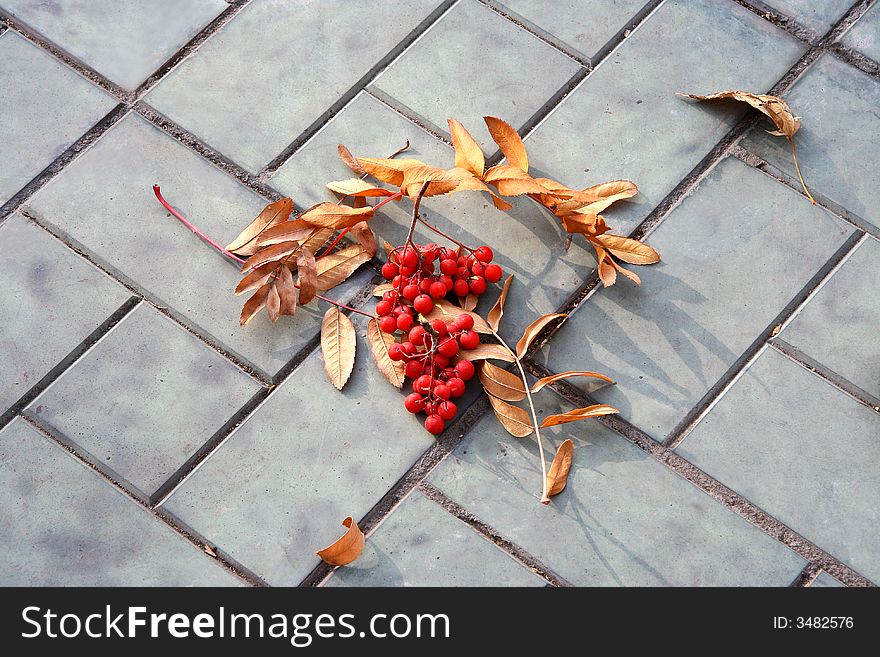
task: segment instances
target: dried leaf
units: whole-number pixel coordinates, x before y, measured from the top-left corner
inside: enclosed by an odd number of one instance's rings
[[[449,193],[458,187],[460,181],[455,178],[442,169],[435,167],[424,165],[419,167],[411,167],[406,170],[400,186],[403,193],[409,195],[413,201],[418,196],[425,181],[431,180],[423,196],[435,196]]]
[[[600,379],[610,384],[615,383],[612,379],[600,373],[589,371],[567,371],[544,377],[535,382],[531,388],[531,392],[537,392],[547,385],[556,381],[576,377],[588,377]]]
[[[479,145],[459,121],[449,118],[448,123],[455,153],[455,166],[468,170],[478,178],[482,177],[484,171],[485,161],[484,155]]]
[[[269,262],[249,272],[237,285],[234,292],[237,296],[255,289],[261,286],[269,280],[277,266],[276,262]]]
[[[746,103],[764,114],[772,120],[777,129],[769,133],[778,136],[784,136],[791,140],[800,127],[800,118],[794,116],[787,102],[781,98],[776,96],[729,90],[707,95],[680,93],[676,95],[702,101],[707,101],[721,99],[730,99]]]
[[[566,439],[559,447],[547,474],[547,496],[553,496],[563,491],[566,486],[569,473],[572,461],[574,445],[570,439]]]
[[[580,193],[594,198],[594,200],[602,200],[609,201],[609,205],[615,201],[633,197],[638,193],[638,188],[636,184],[629,180],[614,180],[583,189]]]
[[[500,194],[506,196],[514,196],[524,194],[540,194],[546,192],[546,189],[525,172],[516,166],[506,165],[497,165],[485,171],[484,180],[487,184],[495,186]]]
[[[378,320],[371,319],[368,324],[367,334],[368,342],[377,364],[381,372],[395,388],[402,389],[405,377],[404,373],[405,365],[402,361],[395,361],[391,360],[388,350],[391,344],[395,342],[394,336],[381,331],[378,324]]]
[[[355,157],[351,153],[343,144],[338,144],[338,154],[343,163],[359,175],[366,175],[367,171],[362,168]]]
[[[330,182],[326,184],[327,188],[336,193],[346,196],[351,196],[363,198],[368,197],[377,197],[392,196],[394,192],[385,188],[377,187],[358,178],[351,178],[344,180]]]
[[[567,314],[545,314],[532,322],[525,330],[523,335],[517,343],[516,348],[517,357],[522,359],[532,342],[545,327],[556,319],[567,317]]]
[[[614,266],[612,258],[607,253],[604,248],[594,244],[594,247],[597,253],[598,273],[600,279],[605,287],[609,287],[615,284],[616,280],[617,270]]]
[[[350,515],[343,520],[342,525],[347,528],[346,533],[330,546],[316,552],[317,556],[330,565],[341,566],[351,563],[361,554],[365,545],[365,536]]]
[[[660,261],[660,256],[653,248],[639,241],[616,235],[606,233],[592,237],[591,240],[599,243],[613,255],[621,260],[630,264],[641,265],[653,264]]]
[[[618,410],[608,405],[600,404],[590,406],[573,410],[566,413],[547,416],[541,423],[541,428],[549,427],[580,420],[618,413]]]
[[[373,207],[356,208],[349,206],[324,202],[315,205],[300,215],[299,219],[313,226],[338,230],[348,228],[362,221],[368,220],[373,214]]]
[[[332,228],[313,228],[311,234],[305,239],[301,241],[302,247],[316,254],[321,248],[330,238],[335,232]]]
[[[387,241],[383,241],[383,247],[386,253],[386,257],[389,261],[391,257],[391,253],[394,251],[394,246],[392,245]]]
[[[210,556],[216,558],[218,556],[215,550],[211,545],[206,543],[203,548],[204,552]]]
[[[317,262],[317,291],[326,291],[340,284],[353,274],[360,265],[370,260],[370,256],[360,244],[346,247],[337,252],[323,256]]]
[[[242,310],[240,318],[240,326],[246,326],[256,314],[266,305],[269,292],[273,285],[270,283],[266,283],[256,290],[256,291],[245,303]]]
[[[405,158],[401,159],[377,158],[357,158],[358,163],[364,172],[381,181],[395,186],[400,187],[404,177],[404,172],[408,169],[414,167],[427,166],[425,163],[418,160]]]
[[[256,242],[259,247],[263,247],[287,241],[297,241],[301,242],[309,238],[317,228],[299,219],[288,221],[268,229],[257,238]]]
[[[275,284],[278,293],[280,298],[280,315],[294,315],[296,310],[297,300],[297,289],[294,283],[293,277],[289,266],[282,266]]]
[[[464,360],[475,361],[490,359],[495,359],[510,362],[515,362],[514,355],[501,345],[492,343],[481,343],[476,349],[460,351],[459,357]]]
[[[242,266],[242,273],[257,269],[265,264],[278,261],[292,255],[301,248],[300,243],[295,241],[286,241],[263,248],[248,259]]]
[[[367,222],[360,222],[352,227],[349,232],[364,249],[371,258],[376,255],[378,247],[375,234]]]
[[[504,312],[504,305],[513,279],[513,275],[509,275],[504,283],[500,294],[498,298],[487,316],[487,323],[494,331],[498,330],[499,324]]]
[[[387,282],[376,285],[373,291],[373,295],[379,297],[383,297],[384,293],[395,288],[390,282]]]
[[[479,333],[487,334],[491,334],[492,331],[486,321],[476,313],[461,308],[444,299],[434,300],[434,306],[431,312],[422,316],[429,321],[438,318],[442,319],[448,323],[463,314],[469,315],[474,321],[474,325],[473,330]]]
[[[485,360],[478,369],[478,376],[485,390],[492,395],[506,401],[519,401],[525,398],[526,392],[522,380],[514,374],[498,367]]]
[[[280,308],[281,304],[280,297],[276,286],[273,281],[269,288],[269,292],[267,296],[266,305],[268,316],[273,323],[277,322],[280,316]]]
[[[321,345],[325,370],[331,382],[336,388],[341,390],[351,375],[355,361],[356,349],[356,332],[351,320],[336,306],[331,306],[324,315],[321,327]]]
[[[299,304],[306,304],[314,298],[317,292],[317,266],[314,254],[306,249],[303,248],[299,253],[297,261],[298,272],[299,300]]]
[[[459,297],[458,299],[461,306],[463,310],[468,311],[473,311],[476,307],[478,303],[479,299],[478,295],[472,294],[474,293],[470,293],[465,297]]]
[[[529,167],[527,154],[524,143],[517,132],[511,125],[499,118],[484,115],[484,120],[493,139],[498,146],[509,163],[527,173]]]
[[[641,285],[641,281],[639,276],[633,272],[624,268],[621,266],[608,255],[607,261],[611,263],[618,273],[622,274],[628,278],[637,285]]]
[[[254,254],[257,249],[256,238],[268,229],[287,221],[293,209],[293,204],[291,198],[283,198],[278,201],[268,204],[260,213],[230,244],[226,246],[226,250],[242,256],[249,256]]]
[[[493,409],[501,424],[507,432],[516,437],[524,437],[530,435],[533,429],[530,419],[526,411],[490,394],[488,396]]]

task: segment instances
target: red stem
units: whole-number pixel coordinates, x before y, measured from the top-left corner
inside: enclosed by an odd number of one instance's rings
[[[153,185],[153,192],[161,204],[176,218],[204,241],[222,254],[242,264],[246,261],[237,256],[224,248],[214,241],[198,228],[184,217],[167,202],[162,195],[158,185]],[[315,297],[343,309],[374,319],[379,319],[374,315],[340,303],[336,301],[320,295],[315,294]],[[299,284],[295,283],[295,287],[300,288]]]
[[[402,192],[398,191],[390,196],[386,197],[380,202],[373,206],[373,211],[377,210],[390,201],[394,201],[399,200],[402,196]]]
[[[318,257],[319,258],[323,257],[329,254],[332,250],[343,238],[350,230],[350,227],[343,229],[337,237]]]

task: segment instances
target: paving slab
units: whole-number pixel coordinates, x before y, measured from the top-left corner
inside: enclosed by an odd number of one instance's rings
[[[364,0],[325,0],[321,2],[289,2],[270,0],[251,4],[193,56],[173,71],[147,97],[147,102],[250,171],[257,171],[280,153],[311,124],[322,119],[331,104],[336,102],[440,6],[441,0],[403,0],[393,3],[377,3]],[[254,66],[254,46],[259,43],[259,66]]]
[[[875,397],[880,397],[880,342],[877,337],[880,324],[880,298],[877,293],[877,282],[880,278],[880,242],[869,237],[824,285],[787,327],[780,333],[779,337]]]
[[[527,199],[510,198],[515,205],[514,210],[505,213],[495,209],[486,193],[461,192],[450,196],[425,198],[421,207],[424,215],[441,230],[472,247],[485,243],[493,248],[497,260],[507,274],[515,275],[501,333],[516,342],[525,327],[539,315],[556,311],[594,270],[595,259],[591,249],[579,237],[566,249],[564,232],[557,221],[551,219],[536,205]],[[271,183],[303,206],[339,198],[324,187],[327,181],[351,178],[353,173],[338,160],[337,145],[342,142],[353,149],[356,156],[386,157],[409,140],[412,148],[400,156],[415,158],[437,166],[451,167],[455,161],[452,149],[367,94],[361,94],[307,143],[283,166]],[[380,238],[396,245],[404,242],[411,219],[412,203],[406,201],[386,204],[370,222]],[[491,286],[478,307],[478,312],[487,313],[497,297],[499,286]],[[437,242],[448,244],[443,239],[419,226],[415,232],[418,243]]]
[[[880,550],[876,534],[880,505],[880,468],[876,456],[880,447],[880,416],[776,351],[767,348],[675,451],[709,474],[741,494],[796,531],[870,579],[880,580]]]
[[[877,111],[880,101],[880,82],[831,55],[823,55],[785,95],[795,114],[801,117],[801,127],[794,139],[800,167],[809,188],[822,194],[875,227],[880,228],[880,215],[877,208],[880,203],[880,171],[875,167],[864,165],[880,153],[880,116]],[[773,126],[762,124],[747,135],[741,144],[796,180],[796,173],[788,140],[770,136],[765,130]]]
[[[0,359],[5,365],[0,370],[0,416],[57,365],[131,297],[126,290],[45,232],[15,213],[0,226],[0,267],[3,271],[3,284],[0,288],[0,314],[7,319],[0,334]]]
[[[321,318],[327,306],[323,302],[300,308],[294,317],[282,317],[274,326],[264,314],[245,327],[238,326],[241,307],[246,297],[237,297],[232,293],[240,277],[237,266],[207,246],[158,204],[150,187],[159,182],[168,201],[220,244],[227,244],[260,212],[266,201],[137,115],[130,115],[112,128],[101,140],[30,200],[30,211],[59,230],[126,281],[240,359],[271,377],[299,352],[319,331]],[[347,299],[370,278],[359,275],[329,293]]]
[[[782,14],[794,19],[801,24],[814,30],[821,36],[825,33],[839,20],[852,4],[849,0],[764,0],[765,4],[777,10]]]
[[[260,387],[254,380],[177,324],[143,302],[128,315],[30,405],[28,412],[62,436],[86,451],[98,462],[129,482],[146,497],[150,496],[236,413]]]
[[[240,586],[242,582],[181,537],[161,521],[152,516],[69,454],[19,418],[0,431],[0,507],[4,520],[4,530],[0,536],[0,582],[4,586]]]
[[[876,61],[880,62],[880,5],[875,5],[870,8],[840,40],[844,45],[859,51]]]
[[[746,112],[734,102],[723,106],[699,105],[676,96],[676,92],[709,93],[729,89],[769,90],[807,48],[748,10],[731,2],[689,0],[665,2],[525,139],[533,175],[541,174],[577,188],[623,177],[637,182],[641,194],[605,212],[607,223],[626,235],[653,210]]]
[[[503,431],[494,415],[484,416],[455,451],[431,474],[430,481],[444,493],[575,585],[593,586],[788,586],[805,564],[803,559],[753,526],[618,435],[594,421],[566,425],[543,431],[549,444],[557,445],[567,437],[575,442],[573,464],[566,489],[546,507],[539,503],[541,482],[539,458],[533,438],[515,439]],[[536,398],[540,416],[571,409],[549,391]]]
[[[297,585],[319,562],[314,552],[330,544],[343,533],[342,520],[349,514],[359,521],[433,442],[420,420],[403,409],[403,395],[383,378],[374,364],[365,336],[365,324],[358,319],[357,359],[351,378],[340,393],[327,380],[319,351],[312,354],[163,504],[164,508],[273,585]]]
[[[0,35],[0,114],[3,118],[0,128],[0,206],[59,156],[116,105],[112,97],[93,85],[40,49],[10,29]]]
[[[344,568],[337,569],[325,585],[333,587],[356,586],[457,586],[543,586],[547,583],[464,523],[416,490],[369,536],[364,551],[356,562]]]
[[[468,127],[481,127],[485,115],[499,116],[519,129],[559,90],[582,68],[580,64],[475,0],[461,0],[410,49],[374,82],[374,86],[442,130],[447,131],[447,117],[455,118]],[[492,154],[498,149],[484,130],[473,134],[486,152]]]
[[[830,258],[852,231],[846,224],[769,177],[729,157],[708,174],[700,186],[675,209],[647,240],[663,257],[661,264],[637,268],[643,284],[638,288],[625,282],[597,291],[572,316],[544,351],[543,359],[553,371],[590,370],[606,373],[619,383],[596,392],[594,397],[621,410],[622,415],[661,441],[718,380]]]
[[[42,0],[3,0],[0,6],[17,19],[44,36],[90,67],[126,89],[136,88],[228,6],[223,0],[154,0],[150,2],[121,3],[115,0],[65,0],[61,2],[46,2]]]
[[[844,585],[826,572],[821,571],[819,575],[810,586],[813,587],[823,588],[832,587],[836,588],[843,587]]]

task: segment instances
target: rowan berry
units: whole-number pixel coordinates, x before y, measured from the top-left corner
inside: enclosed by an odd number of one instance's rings
[[[405,299],[412,301],[419,295],[420,291],[418,286],[414,284],[410,283],[410,284],[405,285],[402,291],[402,294]]]
[[[458,266],[455,260],[451,259],[444,259],[440,261],[440,269],[441,273],[450,276],[455,274],[458,270]]]
[[[426,419],[424,424],[429,433],[434,435],[438,435],[442,433],[445,427],[445,423],[441,416],[436,414],[431,414]]]
[[[424,370],[424,366],[422,362],[418,360],[413,359],[408,362],[405,367],[405,376],[411,379],[415,379],[422,375]]]
[[[384,317],[390,315],[392,311],[393,307],[391,302],[386,300],[382,300],[377,303],[375,308],[377,316]]]
[[[440,299],[446,296],[448,290],[445,284],[438,281],[436,281],[430,284],[429,291],[430,296],[434,299]]]
[[[401,345],[395,342],[390,345],[388,349],[389,356],[392,361],[399,361],[404,360],[406,356],[404,354],[401,349]]]
[[[421,412],[425,407],[425,398],[420,394],[415,392],[410,394],[405,398],[404,403],[406,410],[413,414]]]
[[[465,330],[458,335],[458,341],[462,349],[469,350],[477,348],[480,343],[480,337],[476,332],[469,330]]]
[[[414,321],[411,314],[400,314],[396,320],[396,328],[402,331],[409,331],[413,325]]]
[[[434,355],[434,366],[439,369],[442,370],[449,365],[450,359],[438,353]]]
[[[445,336],[449,331],[448,327],[446,323],[443,319],[439,318],[435,318],[430,321],[430,325],[435,332],[441,337]]]
[[[459,350],[459,344],[454,338],[448,337],[440,342],[437,348],[438,352],[443,356],[450,358],[458,354]]]
[[[380,319],[379,324],[381,330],[386,333],[394,333],[397,329],[397,320],[393,317],[389,316],[385,316]]]
[[[419,283],[419,289],[421,293],[425,294],[429,294],[433,281],[429,278],[423,278]]]
[[[443,401],[438,405],[437,414],[444,420],[448,421],[453,419],[457,412],[457,407],[455,403],[450,401]]]
[[[383,295],[383,300],[393,304],[398,300],[399,295],[396,289],[386,291]]]
[[[429,314],[433,309],[434,303],[430,296],[422,294],[416,297],[413,301],[413,308],[418,312],[422,314]]]
[[[454,369],[459,378],[463,381],[467,381],[473,378],[475,371],[473,363],[467,360],[459,360],[455,365]]]
[[[486,279],[482,277],[476,277],[471,279],[469,286],[470,292],[476,295],[481,295],[486,291],[487,287]]]
[[[433,390],[433,395],[438,398],[444,400],[448,400],[451,396],[451,391],[448,386],[442,383],[435,383]]]
[[[491,283],[497,283],[502,278],[503,272],[500,266],[494,263],[486,266],[483,274],[487,281]]]
[[[419,257],[416,251],[407,246],[406,249],[399,255],[398,260],[402,265],[415,268],[419,265]]]
[[[397,264],[389,262],[390,263],[385,263],[382,267],[381,272],[384,278],[388,280],[392,280],[395,276],[399,274],[399,268]]]
[[[452,376],[446,380],[446,384],[451,393],[451,398],[456,398],[460,397],[464,394],[466,387],[464,381],[456,376]]]
[[[466,313],[461,313],[457,318],[455,322],[456,328],[460,330],[469,330],[473,328],[474,324],[474,320],[472,316]]]
[[[429,374],[424,374],[415,379],[412,385],[414,392],[422,394],[429,394],[432,383],[432,378]]]
[[[413,345],[420,346],[424,345],[424,338],[427,331],[420,325],[416,325],[412,327],[409,333],[409,340]]]
[[[479,261],[484,263],[488,263],[492,261],[494,256],[492,249],[489,247],[484,245],[477,248],[473,253],[474,258]]]
[[[463,279],[459,279],[454,282],[453,291],[457,297],[466,297],[470,290],[469,285],[467,281]]]

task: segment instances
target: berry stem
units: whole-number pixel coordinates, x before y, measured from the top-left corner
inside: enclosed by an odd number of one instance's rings
[[[460,247],[465,250],[473,253],[475,250],[469,247],[437,228],[431,224],[420,215],[418,217],[418,221],[437,234],[438,234]]]
[[[381,201],[372,207],[374,212],[380,208],[385,204],[391,201],[395,201],[400,199],[403,195],[401,191],[398,191],[391,195],[386,197]]]
[[[350,227],[342,230],[338,236],[334,240],[317,258],[321,258],[329,254],[332,250],[343,238],[350,230]]]
[[[209,245],[222,254],[241,264],[245,263],[245,260],[235,255],[218,244],[171,206],[162,195],[159,185],[153,185],[153,192],[161,204],[176,218]],[[315,294],[315,297],[338,307],[342,309],[372,318],[377,319],[375,315],[348,306],[323,296]],[[295,283],[295,287],[300,288],[299,284]]]

